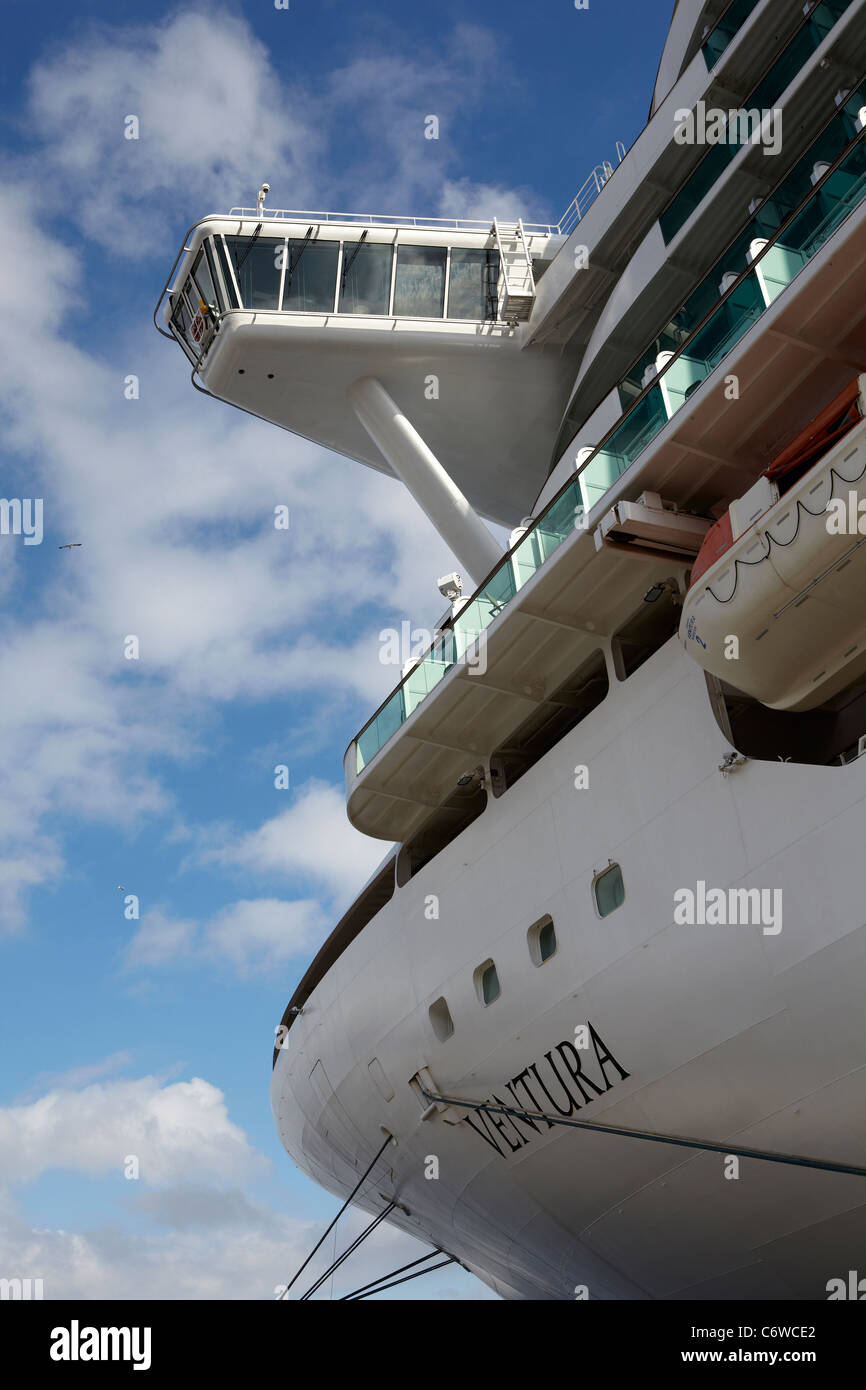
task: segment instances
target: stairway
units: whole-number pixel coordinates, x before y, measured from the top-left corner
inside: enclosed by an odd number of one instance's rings
[[[505,222],[494,219],[493,230],[500,258],[499,317],[504,320],[521,321],[529,318],[535,296],[535,287],[530,256],[522,221]]]

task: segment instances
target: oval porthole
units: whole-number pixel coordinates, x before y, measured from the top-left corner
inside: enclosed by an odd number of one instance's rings
[[[557,949],[557,941],[554,924],[552,919],[548,913],[531,926],[528,930],[527,937],[531,959],[536,966],[540,966],[554,955]]]
[[[593,881],[593,892],[595,904],[599,916],[603,918],[615,911],[624,901],[624,885],[621,867],[617,864],[611,863],[609,867],[596,876]]]
[[[428,1012],[433,1031],[438,1041],[443,1042],[454,1033],[454,1023],[445,998],[441,997],[429,1006]]]
[[[477,995],[482,1005],[486,1007],[493,1003],[500,995],[501,989],[495,963],[489,958],[474,971],[474,981]]]

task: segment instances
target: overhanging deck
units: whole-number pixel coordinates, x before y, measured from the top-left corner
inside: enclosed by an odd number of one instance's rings
[[[357,771],[357,739],[348,747],[345,763],[349,820],[362,832],[388,840],[406,841],[453,790],[459,777],[490,755],[637,606],[649,584],[672,573],[672,560],[596,548],[592,528],[616,501],[650,489],[698,513],[742,494],[780,448],[856,373],[866,369],[866,205],[856,209],[666,425],[590,514],[588,530],[574,532],[486,629],[486,671],[456,664],[368,763]],[[738,396],[733,400],[725,388],[731,377],[737,378]]]

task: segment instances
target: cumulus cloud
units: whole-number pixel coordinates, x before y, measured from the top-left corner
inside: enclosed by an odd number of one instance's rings
[[[236,1189],[214,1193],[184,1188],[141,1194],[130,1205],[148,1220],[151,1228],[137,1232],[115,1222],[80,1231],[30,1226],[15,1208],[0,1201],[0,1243],[5,1269],[23,1272],[17,1277],[44,1278],[44,1298],[147,1300],[151,1299],[274,1300],[324,1232],[326,1220],[308,1221],[250,1200]],[[426,1254],[430,1248],[383,1223],[334,1277],[335,1298]],[[447,1269],[382,1296],[388,1298],[428,1300],[493,1299],[495,1295],[457,1269]],[[331,1263],[333,1247],[329,1239],[288,1295],[297,1299]],[[338,1252],[357,1236],[370,1219],[364,1212],[350,1210],[340,1224]],[[329,1298],[331,1286],[329,1281],[315,1297]]]
[[[22,926],[29,889],[61,879],[65,846],[54,817],[67,815],[134,834],[147,821],[177,826],[183,814],[166,767],[199,759],[224,710],[298,692],[315,694],[319,719],[357,729],[356,703],[373,709],[399,677],[379,661],[379,630],[406,617],[430,627],[442,608],[434,577],[454,567],[454,559],[399,483],[192,393],[181,357],[140,319],[115,314],[103,346],[82,347],[89,308],[100,301],[59,218],[115,257],[163,256],[154,272],[154,298],[173,251],[180,208],[194,215],[235,202],[263,174],[272,180],[272,201],[311,204],[372,199],[381,208],[488,216],[493,202],[528,210],[530,195],[482,185],[458,173],[458,136],[483,108],[485,84],[514,80],[502,63],[495,34],[460,23],[436,52],[402,51],[380,31],[368,46],[306,90],[302,53],[281,52],[281,72],[244,19],[224,8],[191,6],[152,23],[88,26],[62,49],[51,45],[30,75],[27,126],[33,147],[8,165],[0,202],[0,341],[5,371],[0,411],[10,466],[19,469],[22,490],[44,496],[46,537],[42,547],[4,546],[0,558],[3,781],[0,796],[0,931]],[[246,861],[288,868],[299,859],[281,847],[276,823],[244,839]],[[374,865],[382,846],[366,855],[342,827],[340,892],[356,888]],[[326,856],[305,835],[305,865],[315,873]],[[125,401],[122,382],[129,371],[140,377],[140,399]],[[291,530],[274,531],[275,505],[290,507]],[[124,140],[125,116],[139,117],[139,140]],[[123,659],[126,635],[139,638],[139,660]],[[424,139],[425,118],[439,118],[439,140]],[[83,543],[58,557],[54,547],[71,540]]]
[[[0,1171],[6,1184],[35,1181],[43,1172],[61,1168],[97,1177],[122,1171],[126,1155],[137,1156],[142,1177],[152,1186],[183,1183],[193,1174],[200,1181],[235,1184],[266,1171],[267,1161],[253,1150],[241,1129],[229,1120],[225,1099],[219,1089],[200,1078],[164,1085],[155,1077],[95,1083],[79,1089],[59,1087],[28,1103],[0,1108]]]
[[[239,900],[224,907],[206,923],[174,918],[158,907],[143,914],[139,927],[123,953],[123,963],[128,970],[176,967],[184,962],[208,962],[227,965],[242,976],[258,971],[271,971],[286,960],[312,955],[335,923],[317,899],[281,900],[273,898]]]
[[[0,1110],[0,1261],[4,1277],[43,1279],[45,1299],[273,1299],[323,1234],[327,1219],[309,1220],[275,1208],[249,1192],[250,1184],[267,1172],[269,1164],[230,1118],[222,1091],[201,1078],[167,1084],[150,1076],[81,1086],[60,1082],[37,1099]],[[60,1229],[27,1221],[13,1195],[50,1170],[105,1180],[119,1176],[129,1153],[139,1156],[140,1179],[125,1184],[113,1217],[94,1226]],[[426,1246],[383,1224],[336,1280],[337,1296],[425,1253]],[[461,1274],[444,1271],[430,1284],[419,1283],[397,1293],[398,1297],[462,1298],[472,1286]],[[296,1297],[330,1264],[333,1248],[328,1241],[289,1296]],[[361,1210],[351,1210],[340,1225],[342,1249],[370,1220]],[[117,1058],[93,1066],[99,1070]]]
[[[224,8],[187,8],[158,22],[125,27],[92,25],[84,40],[47,56],[32,72],[29,87],[30,123],[40,142],[40,177],[50,172],[53,198],[59,193],[86,235],[115,256],[137,257],[157,249],[182,208],[190,220],[238,204],[252,205],[260,178],[270,181],[272,206],[434,215],[440,186],[448,185],[461,141],[483,115],[485,94],[493,84],[519,98],[522,82],[504,60],[498,34],[479,25],[461,22],[435,48],[395,50],[394,44],[371,32],[364,49],[311,85],[305,78],[305,53],[279,29],[283,71],[278,75],[267,48],[243,19]],[[134,237],[115,235],[137,209]],[[493,210],[511,216],[515,199],[504,189],[505,203]],[[461,200],[459,182],[445,198],[453,206]],[[126,138],[129,116],[137,119],[136,139]],[[435,139],[425,138],[430,116],[438,122]]]
[[[247,24],[222,8],[186,9],[156,23],[122,27],[91,26],[86,38],[51,55],[35,67],[30,79],[30,115],[57,190],[65,194],[87,236],[115,254],[137,256],[157,248],[181,209],[194,209],[189,219],[234,204],[245,191],[247,204],[255,199],[256,178],[276,169],[304,206],[308,204],[308,170],[321,144],[316,125],[303,118],[308,105],[299,83],[288,102],[276,78],[266,49]],[[147,219],[134,218],[135,236],[117,237],[118,225],[130,228],[130,210],[136,206],[147,209]],[[129,115],[138,121],[137,139],[127,138]]]
[[[223,847],[205,853],[205,859],[254,871],[274,872],[288,876],[306,876],[318,883],[330,896],[339,898],[360,889],[384,857],[385,844],[360,834],[348,823],[342,794],[333,787],[314,781],[305,786],[295,803],[253,831]]]

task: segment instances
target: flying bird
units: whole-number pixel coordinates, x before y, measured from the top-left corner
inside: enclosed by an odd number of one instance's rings
[[[84,543],[69,543],[58,547],[60,550],[64,549],[80,547]]]

